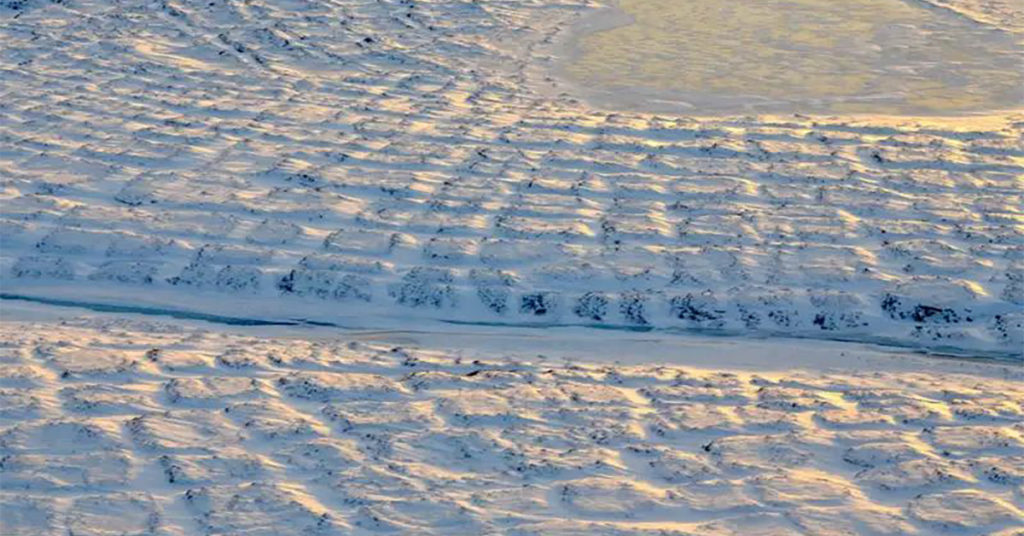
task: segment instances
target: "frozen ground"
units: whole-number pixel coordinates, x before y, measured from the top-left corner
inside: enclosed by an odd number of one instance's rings
[[[1014,534],[1024,522],[1024,395],[1021,368],[1024,340],[1024,115],[1020,111],[962,118],[824,117],[686,117],[599,109],[550,72],[563,59],[570,28],[604,5],[588,1],[0,0],[0,533],[13,535],[560,534]],[[1020,36],[1020,11],[995,0],[934,0],[937,6]],[[964,355],[970,360],[928,357],[863,343]]]
[[[606,30],[581,34],[571,41],[575,57],[564,64],[564,71],[593,99],[644,109],[654,100],[660,107],[684,113],[838,113],[950,115],[1019,108],[1024,100],[1024,44],[1012,25],[984,22],[999,14],[998,8],[1010,10],[1010,1],[981,2],[989,11],[975,13],[968,2],[952,2],[949,6],[917,0],[754,0],[723,2],[718,0],[619,0],[617,10],[599,11],[580,24]]]
[[[0,224],[4,241],[0,259],[5,294],[182,309],[197,312],[368,325],[427,317],[466,322],[557,325],[574,324],[879,341],[948,351],[1021,356],[1024,246],[1021,223],[1023,154],[1021,113],[945,120],[780,117],[690,118],[599,110],[560,91],[569,87],[546,74],[559,57],[567,28],[599,5],[573,1],[484,2],[388,0],[368,2],[8,0],[0,3]],[[987,17],[1012,30],[1019,14],[1008,8]]]
[[[195,323],[77,313],[38,306],[8,308],[0,344],[0,518],[4,535],[157,535],[470,534],[775,535],[898,534],[1019,535],[1024,519],[1024,373],[1019,366],[892,353],[848,343],[803,343],[801,354],[830,356],[816,361],[763,358],[795,347],[785,344],[700,340],[560,329],[538,342],[526,329],[495,335],[477,327],[463,333],[340,333],[324,328],[223,328]],[[585,358],[564,360],[561,343]],[[615,355],[634,356],[635,364],[613,363]]]

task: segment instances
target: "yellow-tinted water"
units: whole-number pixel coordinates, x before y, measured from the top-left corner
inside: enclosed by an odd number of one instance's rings
[[[622,0],[620,7],[635,19],[635,23],[582,36],[576,44],[578,55],[566,68],[567,74],[584,87],[602,89],[605,96],[632,95],[631,99],[658,98],[688,103],[696,111],[910,114],[947,114],[1021,107],[1024,96],[1024,68],[1021,44],[1011,35],[947,12],[905,0]]]

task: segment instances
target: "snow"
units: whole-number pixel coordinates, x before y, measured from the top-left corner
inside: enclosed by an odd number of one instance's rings
[[[956,117],[721,115],[632,110],[591,101],[557,70],[572,56],[569,43],[609,7],[592,1],[344,0],[0,0],[0,532],[13,535],[502,534],[1012,534],[1024,521],[1024,376],[1023,116],[1020,109]],[[1000,0],[929,0],[930,9],[952,11],[989,30],[1020,34],[1020,10]]]
[[[565,330],[503,339],[498,328],[376,332],[290,327],[223,327],[201,321],[166,321],[136,315],[87,313],[45,305],[9,309],[3,321],[0,375],[0,516],[5,534],[372,534],[383,532],[430,534],[835,534],[837,530],[852,534],[988,534],[1024,524],[1021,460],[1024,456],[1024,375],[1016,364],[922,356],[848,343],[691,339],[650,333],[634,340],[614,333]],[[94,366],[71,376],[53,356],[54,349]],[[811,354],[804,363],[764,358],[774,350]],[[180,355],[207,356],[204,367],[181,367]],[[556,349],[574,347],[582,359]]]
[[[622,107],[688,114],[755,113],[950,115],[1018,109],[1024,98],[1024,77],[1019,66],[1023,48],[1013,22],[1023,20],[1008,0],[936,2],[924,0],[810,0],[733,2],[723,3],[710,0],[623,0],[616,3],[617,10],[595,13],[596,22],[584,21],[580,25],[600,30],[571,37],[572,59],[561,66],[578,90],[591,99]]]
[[[692,116],[607,110],[581,100],[551,71],[567,59],[566,38],[599,6],[586,2],[372,2],[74,2],[4,3],[0,88],[0,219],[4,240],[0,261],[5,295],[166,309],[277,321],[299,319],[370,327],[423,318],[514,325],[577,325],[882,342],[957,354],[1022,356],[1021,119],[1019,111],[955,118],[884,117],[885,111],[853,117]],[[986,3],[982,24],[1013,30],[1014,10]],[[967,1],[953,4],[972,13],[982,9]]]

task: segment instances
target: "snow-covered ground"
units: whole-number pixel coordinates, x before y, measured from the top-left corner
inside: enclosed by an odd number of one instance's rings
[[[1015,35],[1013,26],[980,22],[984,15],[943,8],[941,4],[915,0],[748,0],[725,2],[718,0],[618,0],[618,9],[599,11],[580,22],[582,26],[606,28],[602,31],[572,33],[569,48],[572,58],[562,67],[589,99],[637,109],[651,108],[679,113],[723,114],[758,113],[946,115],[1019,109],[1024,100],[1024,35]],[[997,9],[1002,2],[985,0],[979,5]],[[966,2],[954,2],[953,6],[970,7]]]
[[[6,294],[154,306],[334,322],[354,315],[365,323],[427,317],[467,322],[599,325],[879,341],[951,351],[1021,355],[1024,294],[1024,231],[1021,226],[1024,116],[1019,113],[947,119],[759,117],[693,118],[600,110],[561,92],[572,85],[550,77],[571,24],[599,6],[586,2],[375,1],[371,2],[21,0],[0,2],[0,91],[1,269]]]
[[[1014,365],[899,354],[847,343],[759,343],[557,329],[543,339],[473,328],[463,333],[344,332],[326,328],[234,327],[77,313],[40,306],[16,306],[8,312],[26,321],[4,320],[0,348],[0,519],[6,536],[91,535],[537,534],[709,535],[794,534],[1018,534],[1024,519],[1024,371]],[[805,359],[779,359],[798,348]],[[615,355],[636,363],[614,363]]]
[[[0,0],[0,533],[16,535],[366,534],[379,532],[453,534],[1013,534],[1024,521],[1024,377],[1024,111],[958,117],[703,117],[605,109],[583,100],[573,82],[556,75],[568,60],[567,43],[606,5],[588,0],[374,0]],[[1004,0],[929,0],[929,4],[1019,36],[1022,12]],[[963,356],[964,360],[910,354],[911,349]]]

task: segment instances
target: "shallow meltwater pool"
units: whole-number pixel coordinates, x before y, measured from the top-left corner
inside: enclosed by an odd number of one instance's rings
[[[957,13],[916,0],[620,0],[619,7],[632,21],[620,14],[618,27],[588,32],[584,27],[571,46],[573,51],[563,73],[597,103],[613,103],[633,108],[687,110],[693,113],[817,113],[903,115],[945,115],[1021,108],[1024,104],[1024,37],[974,21]]]

